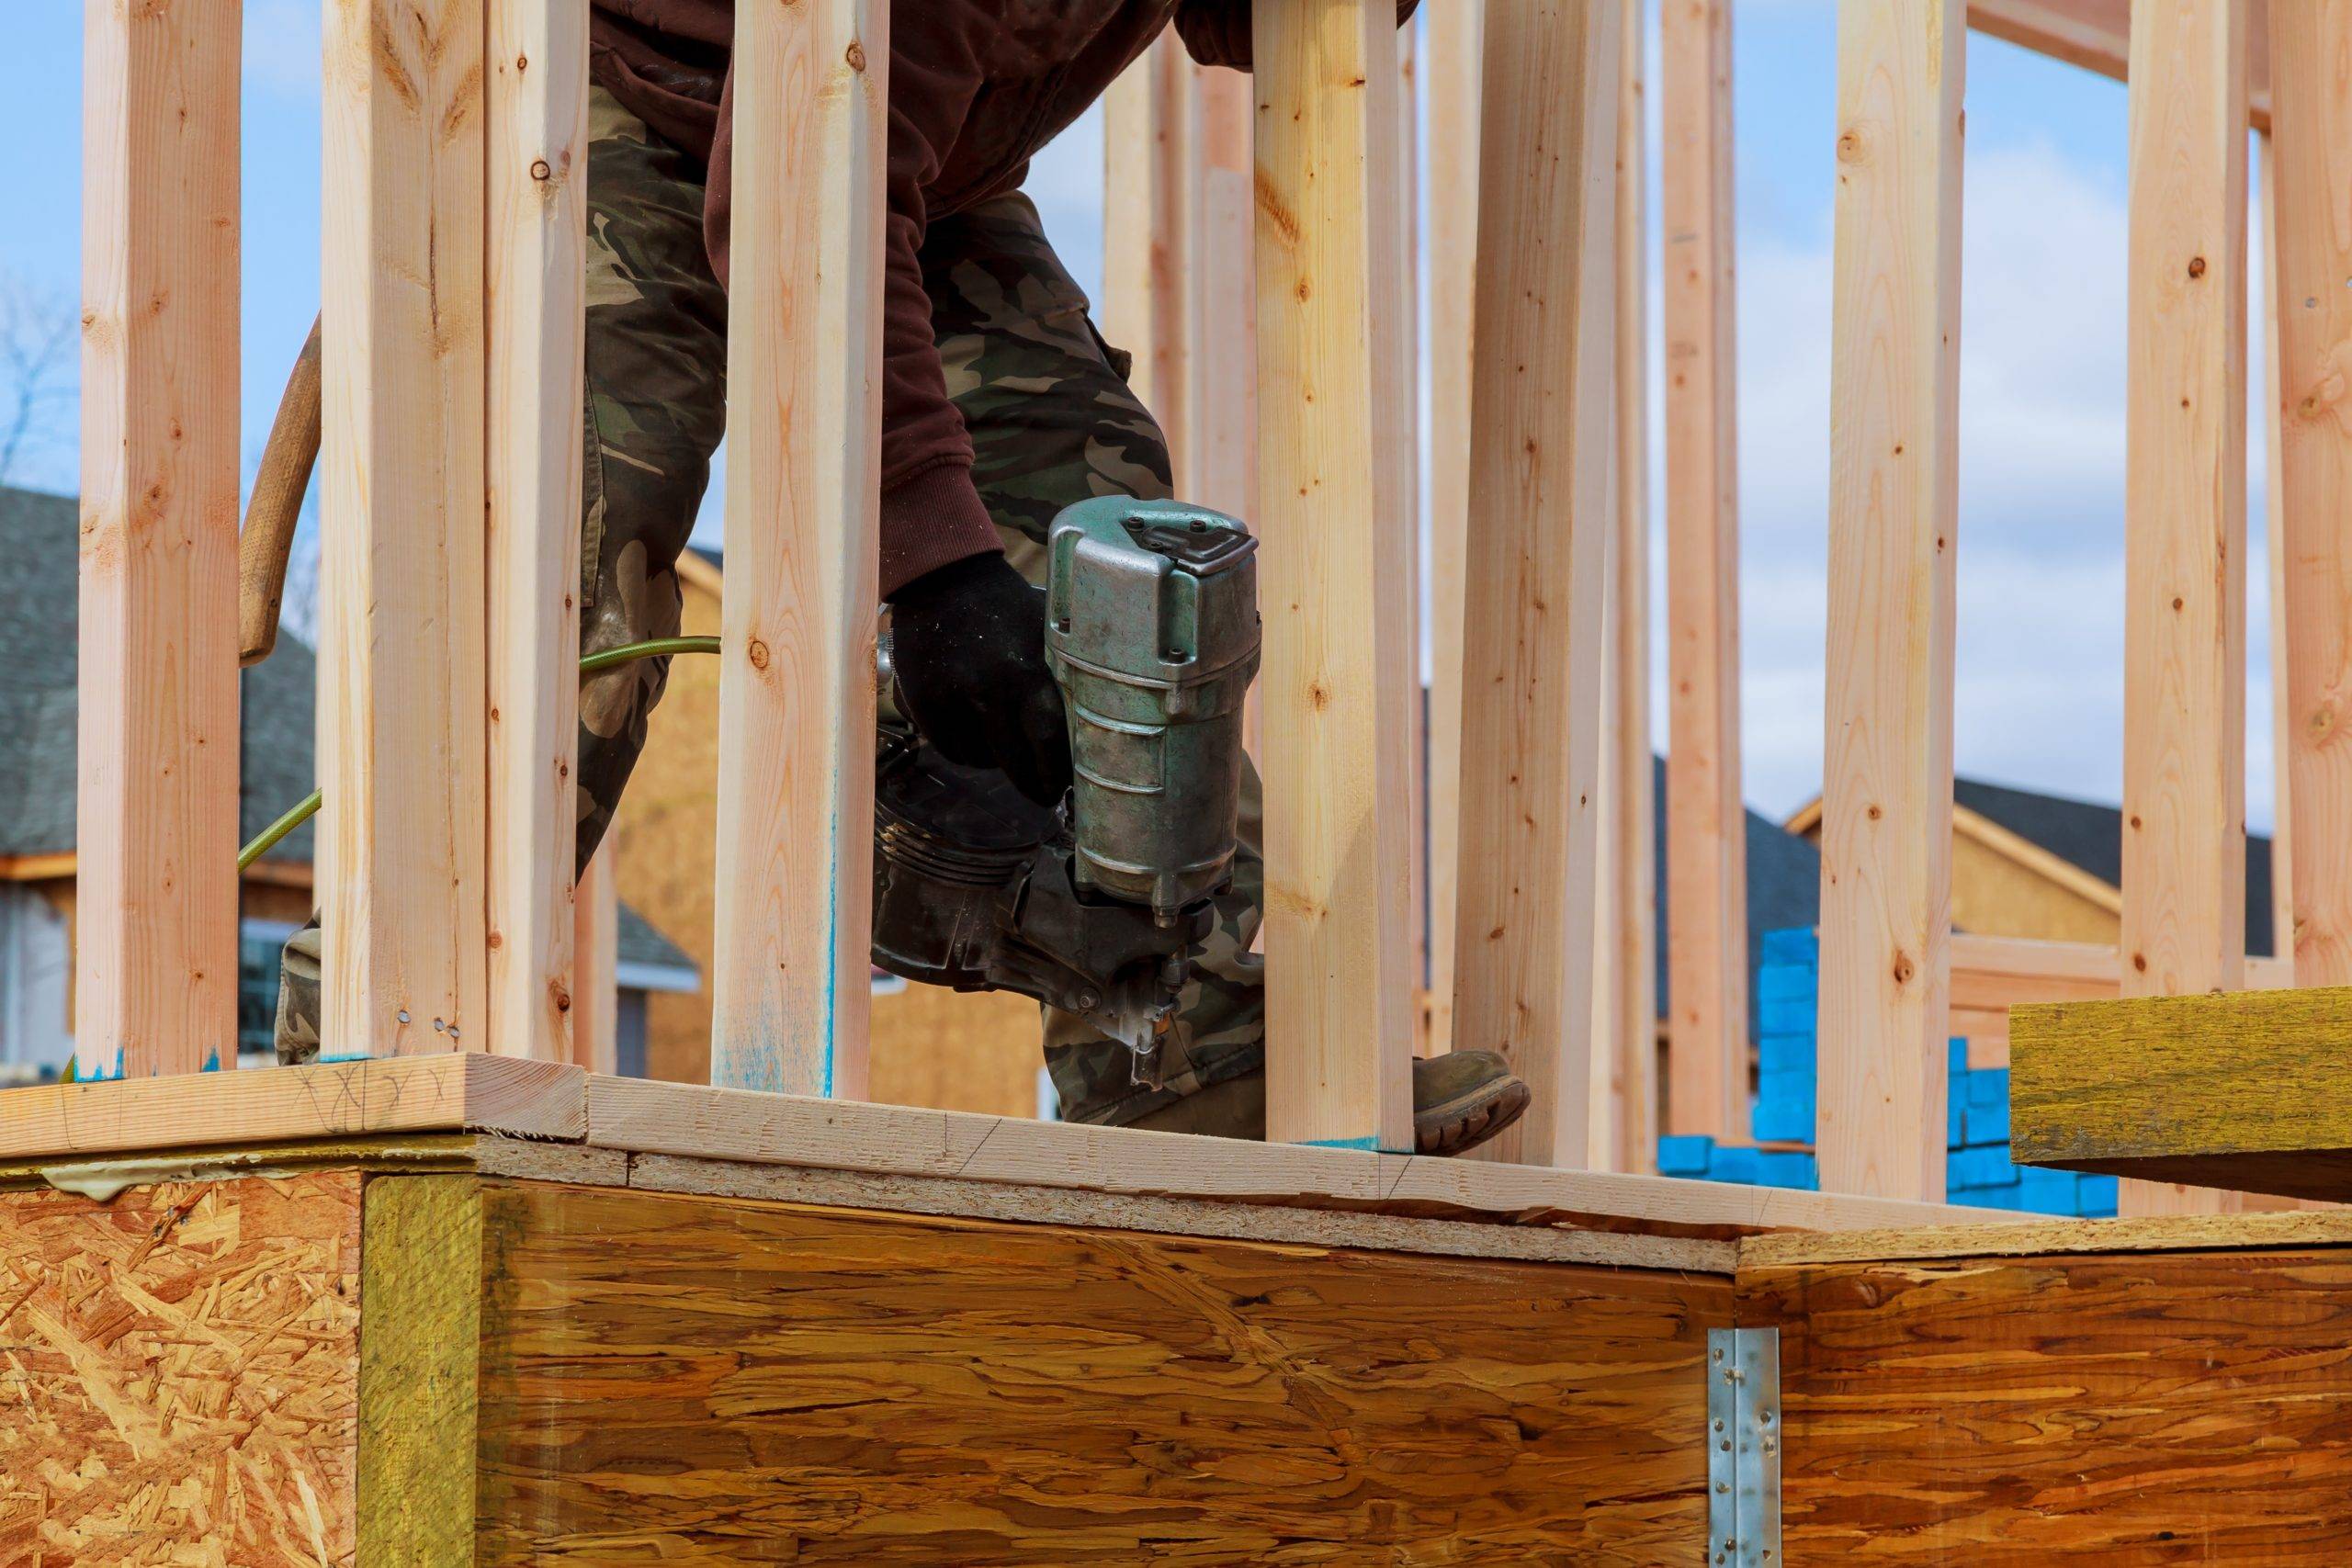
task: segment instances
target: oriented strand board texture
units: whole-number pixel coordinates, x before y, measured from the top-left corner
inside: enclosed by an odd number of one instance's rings
[[[1781,1326],[1784,1545],[1790,1568],[1844,1562],[1988,1568],[2052,1563],[2337,1565],[2352,1559],[2352,1248],[1850,1263],[1759,1269],[1741,1276],[1740,1321]]]
[[[136,1187],[107,1204],[44,1189],[0,1192],[0,1564],[164,1563],[242,1568],[353,1563],[360,1174],[338,1170],[288,1178]]]
[[[1703,1330],[1728,1320],[1728,1280],[964,1221],[533,1185],[487,1191],[481,1400],[483,1563],[791,1562],[879,1564],[1383,1563],[1647,1565],[1690,1562],[1703,1528]]]

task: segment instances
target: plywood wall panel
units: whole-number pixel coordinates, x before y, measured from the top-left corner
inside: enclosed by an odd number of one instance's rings
[[[49,1565],[140,1562],[233,1563],[244,1568],[354,1563],[360,1174],[343,1170],[287,1178],[138,1187],[107,1202],[46,1189],[0,1192],[0,1563]]]
[[[2352,1549],[2352,1249],[1849,1263],[1762,1269],[1741,1277],[1740,1322],[1781,1326],[1783,1422],[1783,1542],[1791,1568],[1864,1561],[1887,1567],[2017,1568],[2054,1562],[2337,1564]]]
[[[871,1564],[1419,1562],[1645,1565],[1688,1560],[1704,1526],[1702,1364],[1706,1325],[1727,1321],[1729,1281],[1716,1278],[1392,1255],[546,1187],[488,1192],[482,1418],[484,1563],[741,1562],[754,1541],[777,1561]]]

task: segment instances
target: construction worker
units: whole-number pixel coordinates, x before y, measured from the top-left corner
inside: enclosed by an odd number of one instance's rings
[[[1125,382],[1126,356],[1104,344],[1021,187],[1030,155],[1075,119],[1170,24],[1202,63],[1247,67],[1250,44],[1250,0],[909,0],[892,12],[879,561],[900,693],[927,739],[955,761],[1000,767],[1026,795],[1051,803],[1069,785],[1071,765],[1060,697],[1044,660],[1043,545],[1050,521],[1069,503],[1102,494],[1169,499],[1172,474],[1163,434]],[[734,0],[593,0],[588,181],[582,609],[583,653],[677,633],[682,600],[673,565],[695,524],[724,424]],[[1262,898],[1255,777],[1245,790],[1237,873],[1186,992],[1159,1090],[1133,1083],[1128,1051],[1063,1013],[1047,1013],[1045,1052],[1065,1120],[1263,1137],[1263,960],[1251,952]],[[647,660],[586,680],[581,693],[579,863],[584,865],[617,807],[664,683],[667,661]],[[1508,1124],[1526,1106],[1527,1089],[1492,1053],[1461,1053],[1416,1064],[1417,1144],[1426,1153],[1456,1153]],[[280,1055],[316,1051],[315,931],[292,943],[280,1014]]]

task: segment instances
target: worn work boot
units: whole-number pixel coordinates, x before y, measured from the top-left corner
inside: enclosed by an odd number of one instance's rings
[[[1453,1156],[1480,1145],[1516,1121],[1527,1108],[1531,1093],[1497,1052],[1459,1051],[1413,1062],[1415,1152],[1424,1156]],[[1265,1137],[1265,1077],[1261,1069],[1216,1084],[1127,1124],[1147,1130],[1190,1133],[1261,1141]]]

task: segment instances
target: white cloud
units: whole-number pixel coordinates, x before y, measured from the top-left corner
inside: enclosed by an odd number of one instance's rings
[[[2032,787],[2112,800],[2120,790],[2122,695],[2126,231],[2123,190],[2044,143],[1973,151],[1964,176],[1955,754],[1961,771]],[[1794,807],[1819,787],[1826,585],[1831,260],[1828,235],[1808,249],[1743,235],[1738,301],[1744,766],[1747,795],[1767,811]],[[2271,819],[2258,408],[2249,568],[2248,816],[2258,828]],[[1662,398],[1653,394],[1653,495],[1664,482]],[[1654,590],[1654,624],[1663,626],[1663,583]],[[1661,727],[1665,687],[1662,647],[1657,676]],[[2248,383],[2261,386],[2258,341]],[[1653,556],[1665,569],[1661,531]],[[1651,320],[1660,320],[1655,277]]]

